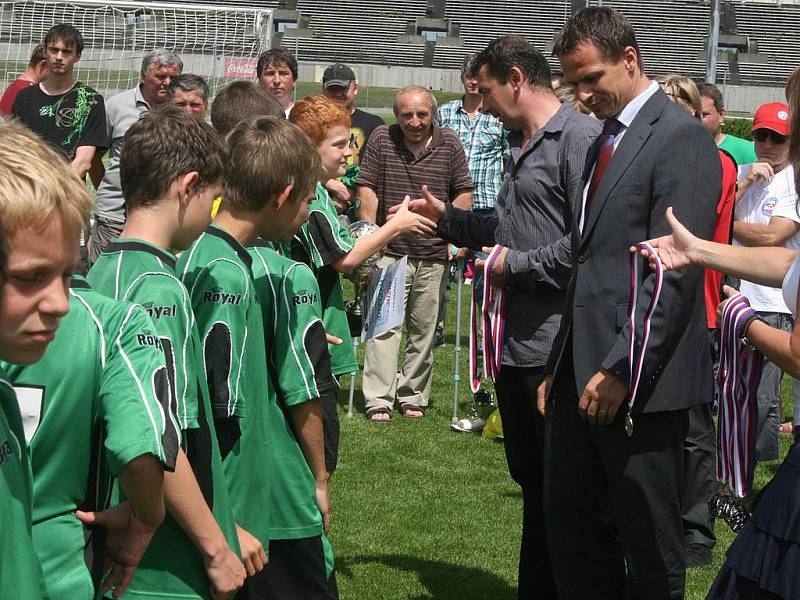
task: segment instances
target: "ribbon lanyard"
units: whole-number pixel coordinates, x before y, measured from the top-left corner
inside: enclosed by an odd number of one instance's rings
[[[636,335],[635,324],[636,305],[639,292],[639,268],[638,253],[630,253],[630,291],[628,317],[629,333],[629,348],[628,359],[630,376],[628,393],[626,397],[628,409],[625,419],[625,431],[630,438],[633,434],[633,421],[631,413],[642,373],[644,360],[651,329],[651,321],[660,297],[663,281],[663,266],[655,250],[646,242],[637,243],[635,248],[648,250],[655,260],[655,283],[650,302],[644,314],[641,343],[637,349],[635,342]]]
[[[483,368],[485,377],[495,380],[500,369],[501,364],[505,322],[504,317],[505,290],[492,288],[490,284],[491,272],[499,254],[504,250],[504,246],[496,245],[485,260],[482,296],[482,306]],[[477,362],[477,296],[482,290],[473,290],[473,297],[470,312],[470,344],[469,359],[471,388],[473,393],[479,391],[481,378],[478,372]]]
[[[722,313],[720,331],[720,361],[717,379],[719,398],[717,433],[717,457],[716,468],[718,481],[728,486],[733,493],[740,498],[744,498],[751,483],[756,464],[755,455],[757,408],[757,391],[763,364],[763,355],[757,350],[751,349],[740,340],[738,333],[745,320],[753,314],[746,296],[739,294],[726,303]]]

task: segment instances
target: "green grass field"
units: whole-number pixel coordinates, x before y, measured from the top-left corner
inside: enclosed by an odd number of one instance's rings
[[[344,378],[341,405],[342,430],[340,465],[331,483],[333,521],[331,537],[335,552],[342,600],[514,600],[521,516],[521,496],[506,467],[502,446],[475,435],[450,432],[456,310],[454,294],[448,314],[447,344],[435,352],[432,403],[425,419],[410,420],[396,415],[390,424],[369,423],[363,415],[359,381],[357,385],[356,416],[348,420],[345,414],[348,378]],[[716,528],[718,539],[712,566],[688,570],[686,599],[703,599],[734,536],[725,524],[719,521]],[[461,416],[470,401],[466,365],[466,338],[462,338]],[[774,475],[778,462],[758,465],[756,488],[760,489]],[[468,323],[468,286],[464,286],[462,328]],[[784,407],[791,411],[788,389],[784,389]],[[783,453],[788,449],[789,439],[783,436]]]

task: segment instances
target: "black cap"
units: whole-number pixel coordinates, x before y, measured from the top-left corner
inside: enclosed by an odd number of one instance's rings
[[[354,71],[346,65],[341,63],[335,63],[335,64],[328,66],[325,70],[322,77],[323,89],[326,89],[332,86],[344,87],[348,87],[351,81],[357,80]]]

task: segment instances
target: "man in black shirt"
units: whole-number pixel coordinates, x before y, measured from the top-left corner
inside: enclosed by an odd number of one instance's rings
[[[354,107],[355,98],[358,94],[358,85],[355,73],[349,66],[341,63],[335,63],[325,69],[322,80],[323,93],[326,97],[341,102],[351,112],[350,143],[352,155],[348,161],[348,170],[343,178],[330,180],[325,184],[339,212],[351,205],[354,199],[355,185],[360,157],[364,155],[368,140],[374,130],[385,123],[381,118]]]
[[[385,123],[381,118],[354,107],[355,98],[358,94],[358,85],[354,71],[349,67],[341,63],[336,63],[326,68],[323,74],[322,84],[323,88],[323,94],[329,98],[339,101],[351,112],[351,147],[353,151],[352,164],[359,164],[360,157],[364,152],[365,146],[374,129]]]
[[[13,105],[12,114],[52,146],[64,154],[76,174],[83,180],[91,165],[96,150],[103,147],[105,134],[105,111],[103,97],[95,90],[78,81],[73,74],[74,66],[80,59],[84,44],[80,32],[70,24],[60,24],[50,28],[45,37],[45,54],[50,75],[46,80],[19,92]]]

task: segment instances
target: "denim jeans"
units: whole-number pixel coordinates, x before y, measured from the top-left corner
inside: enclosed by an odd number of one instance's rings
[[[760,461],[777,460],[779,456],[779,434],[781,407],[781,383],[783,372],[777,365],[765,358],[763,366],[761,379],[757,392],[757,402],[758,410],[756,430],[756,458]],[[792,331],[794,324],[794,317],[789,313],[759,312],[759,316],[769,325],[783,331]],[[798,402],[798,386],[792,385],[795,407]]]

